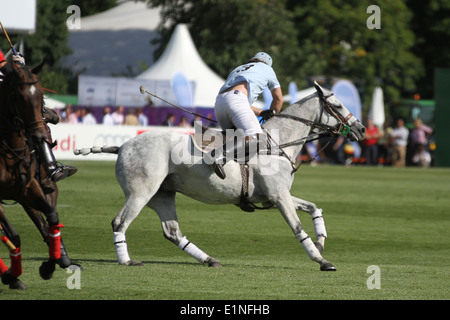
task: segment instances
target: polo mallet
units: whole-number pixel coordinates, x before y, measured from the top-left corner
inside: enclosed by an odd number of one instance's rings
[[[7,41],[8,41],[12,51],[14,55],[18,55],[18,54],[8,35],[3,25],[0,20],[0,25],[7,39]]]
[[[139,89],[141,94],[147,93],[148,94],[151,96],[163,101],[172,106],[188,113],[202,118],[207,120],[213,122],[217,123],[217,121],[210,119],[199,114],[195,113],[183,108],[176,105],[154,94],[146,90],[142,84]]]
[[[2,235],[0,239],[6,246],[10,251],[13,251],[17,249],[13,243],[9,240],[7,236],[3,235]],[[3,227],[0,222],[0,231],[4,232],[3,231]]]

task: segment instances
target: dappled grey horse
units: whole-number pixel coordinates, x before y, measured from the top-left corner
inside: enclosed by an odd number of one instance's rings
[[[128,265],[142,265],[141,262],[130,259],[127,246],[125,233],[132,222],[146,205],[156,211],[161,221],[164,236],[184,251],[200,262],[216,267],[221,266],[219,261],[205,253],[182,234],[178,221],[175,203],[175,193],[179,192],[194,199],[211,204],[235,204],[241,206],[243,201],[242,188],[246,185],[245,202],[249,204],[259,203],[266,207],[273,206],[277,207],[310,258],[320,264],[320,270],[329,271],[336,270],[334,266],[322,257],[322,253],[327,235],[321,209],[313,203],[291,196],[290,191],[296,168],[295,161],[312,129],[330,133],[331,135],[344,134],[354,141],[364,139],[365,127],[335,98],[331,92],[315,84],[317,92],[293,104],[263,124],[270,147],[270,152],[256,154],[248,161],[247,180],[242,177],[242,165],[232,160],[223,165],[227,176],[223,180],[217,176],[205,160],[196,161],[192,155],[198,151],[193,145],[193,140],[190,135],[173,132],[151,130],[131,139],[119,147],[95,147],[75,150],[75,154],[84,154],[105,152],[118,154],[116,165],[116,177],[125,194],[126,200],[124,205],[112,222],[115,246],[119,264]],[[303,228],[297,214],[296,210],[306,211],[312,217],[317,241],[313,242]]]

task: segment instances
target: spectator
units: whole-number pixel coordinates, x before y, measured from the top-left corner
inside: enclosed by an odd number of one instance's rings
[[[391,137],[393,130],[393,128],[389,126],[388,121],[385,121],[381,130],[380,131],[380,136],[378,140],[378,164],[382,166],[382,165],[386,165],[391,163],[391,156],[392,150]]]
[[[127,125],[133,125],[138,126],[139,124],[138,118],[136,114],[135,113],[134,109],[129,109],[131,110],[128,110],[126,115],[124,124]]]
[[[71,108],[66,110],[67,114],[67,119],[66,123],[73,124],[78,124],[80,123],[79,118],[81,113],[80,109],[76,109],[74,110]]]
[[[124,108],[123,106],[119,106],[111,115],[114,123],[114,125],[123,125],[124,123],[125,118],[124,113]]]
[[[406,157],[407,145],[409,133],[408,129],[404,125],[403,119],[397,119],[397,127],[393,131],[391,135],[391,139],[393,147],[392,154],[392,164],[397,167],[404,167],[406,163]]]
[[[186,116],[183,116],[181,119],[180,123],[179,124],[180,127],[188,128],[192,127],[191,126],[188,121]]]
[[[164,121],[162,125],[165,126],[167,126],[171,127],[175,125],[175,123],[174,125],[175,118],[174,114],[170,113],[167,117],[165,121]]]
[[[148,126],[148,120],[147,116],[143,113],[143,109],[141,108],[140,107],[137,111],[139,125],[142,126]]]
[[[114,122],[112,117],[110,113],[110,107],[105,107],[103,111],[103,116],[102,123],[105,125],[114,125]]]
[[[417,155],[424,152],[426,150],[425,146],[426,146],[428,141],[427,136],[428,135],[432,133],[432,129],[429,127],[423,124],[421,118],[417,118],[414,123],[414,127],[411,133],[412,155],[413,158]]]
[[[412,162],[415,164],[425,168],[430,166],[431,161],[431,157],[430,153],[426,150],[426,146],[424,145],[419,145],[416,153],[413,157]]]
[[[377,143],[380,136],[378,128],[374,124],[372,119],[368,119],[366,130],[365,138],[362,142],[365,161],[366,165],[376,165],[378,157],[378,147]]]
[[[85,108],[83,109],[82,110],[82,123],[85,124],[91,125],[95,125],[97,122],[95,118],[92,114],[92,112],[90,108]]]

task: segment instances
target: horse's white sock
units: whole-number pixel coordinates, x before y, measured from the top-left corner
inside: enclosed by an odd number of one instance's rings
[[[206,261],[209,256],[205,253],[194,244],[189,241],[186,237],[183,237],[183,238],[178,245],[178,247],[201,263],[207,262]]]
[[[323,217],[322,216],[322,210],[320,209],[316,209],[312,215],[311,214],[313,222],[316,236],[317,238],[321,237],[321,236],[326,238],[327,236],[327,234]]]
[[[130,259],[128,252],[125,234],[121,232],[114,232],[114,243],[119,264],[126,264]]]
[[[311,239],[303,230],[298,234],[294,236],[300,241],[300,242],[302,246],[307,253],[311,260],[318,261],[318,262],[322,260],[323,259],[320,253]]]

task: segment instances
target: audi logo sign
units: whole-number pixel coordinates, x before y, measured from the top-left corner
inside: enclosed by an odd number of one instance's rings
[[[75,156],[73,152],[74,149],[98,146],[120,146],[131,138],[150,130],[158,130],[175,131],[180,133],[189,134],[193,133],[193,129],[189,128],[171,127],[153,127],[127,126],[83,125],[84,124],[74,125],[61,123],[56,125],[50,125],[53,140],[58,144],[52,149],[57,160],[109,160],[116,161],[117,155],[111,154],[96,154],[85,157],[83,156]]]

